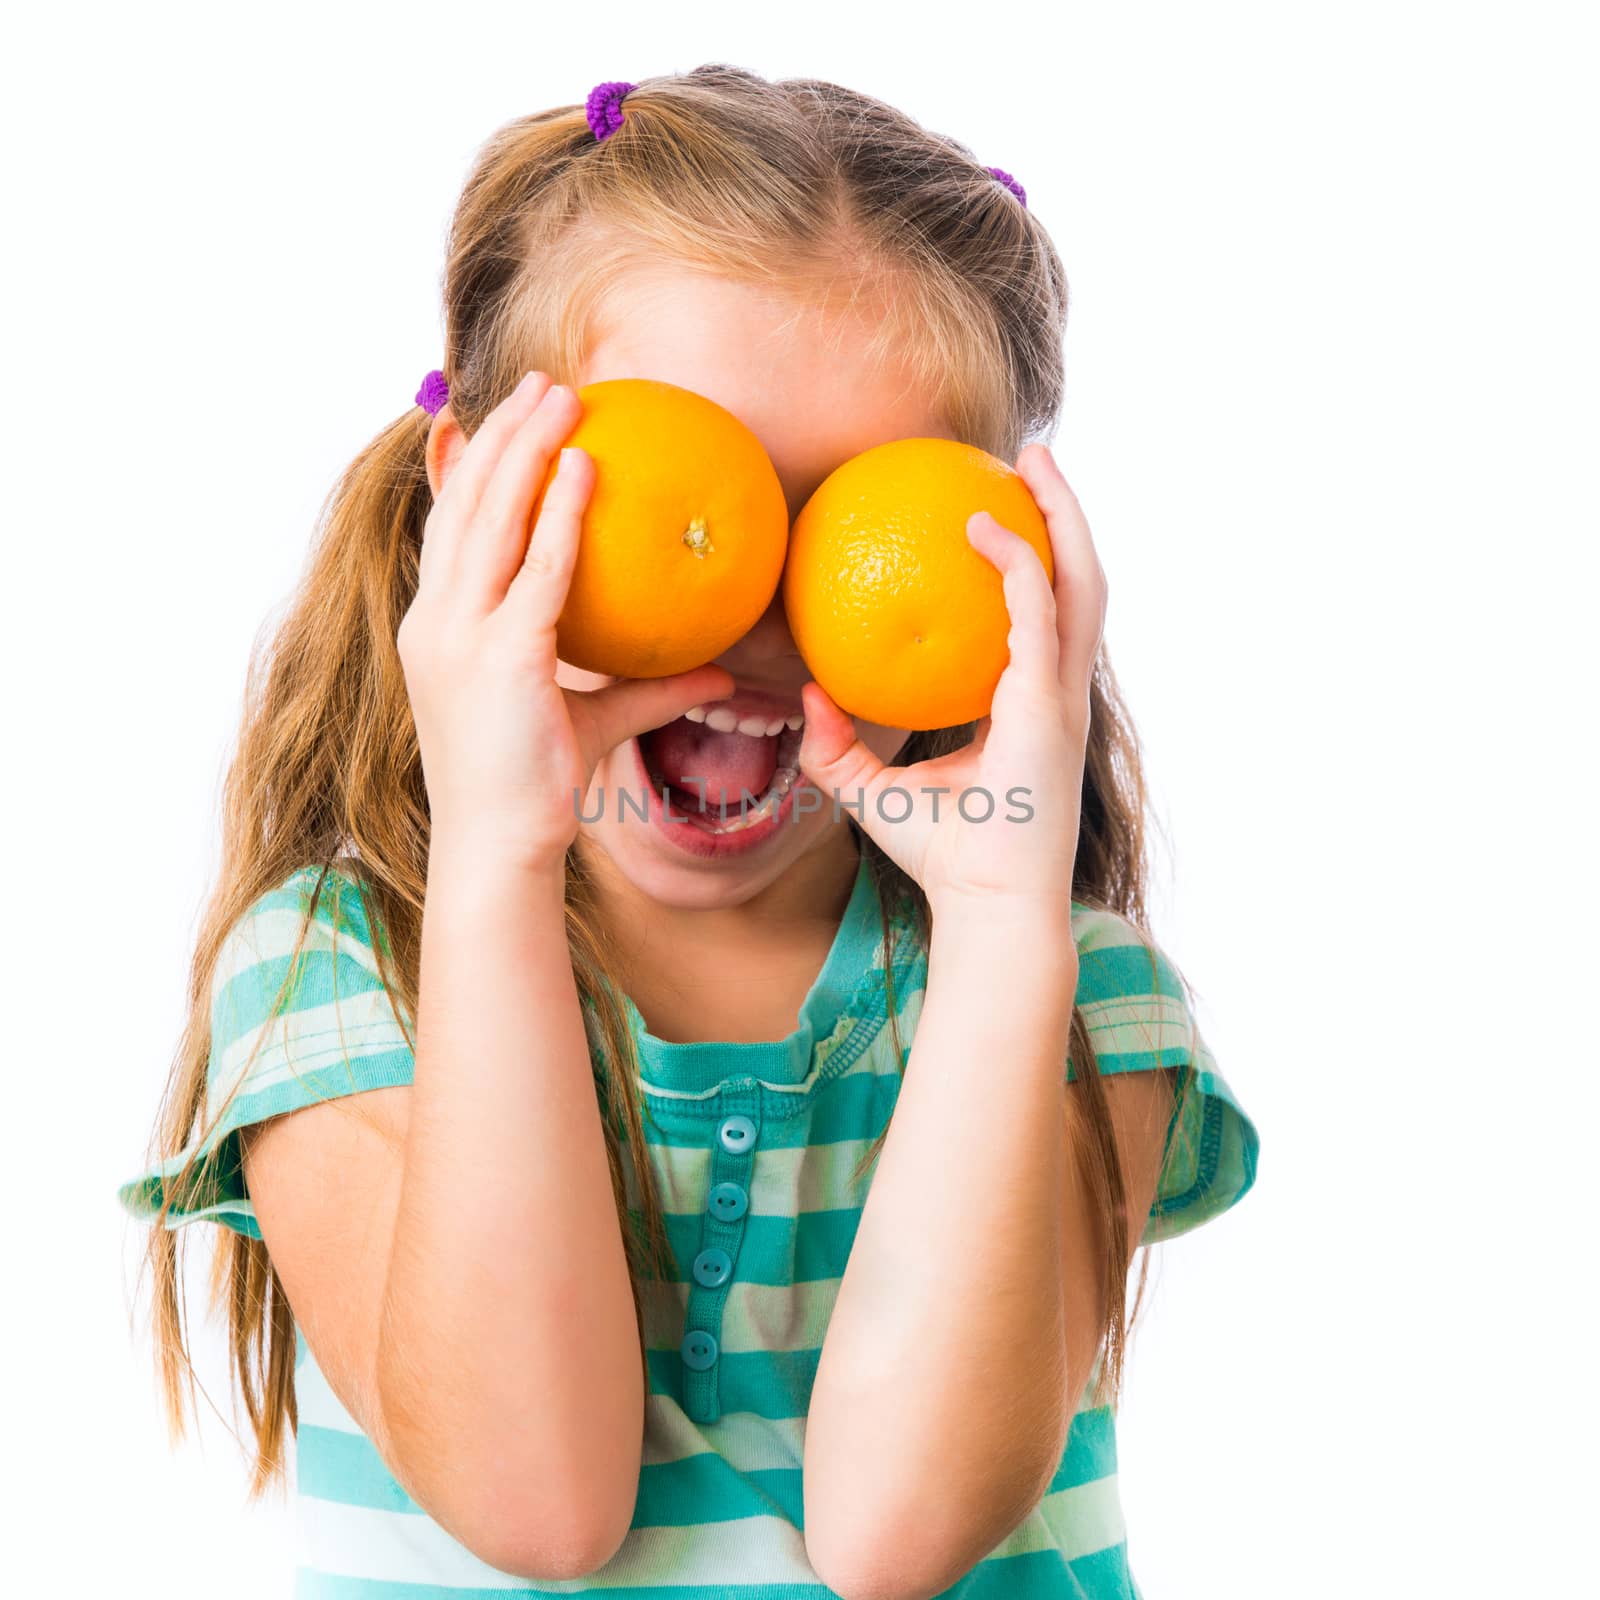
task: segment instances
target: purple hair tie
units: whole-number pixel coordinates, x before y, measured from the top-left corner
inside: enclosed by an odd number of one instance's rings
[[[426,374],[415,397],[415,403],[419,405],[431,415],[436,415],[449,400],[449,388],[442,371],[435,369]]]
[[[607,81],[597,85],[589,92],[586,102],[586,118],[597,142],[605,140],[618,130],[623,121],[622,102],[638,85],[620,81]]]
[[[1016,196],[1019,202],[1027,209],[1027,204],[1025,188],[1010,174],[997,166],[990,166],[985,169]]]

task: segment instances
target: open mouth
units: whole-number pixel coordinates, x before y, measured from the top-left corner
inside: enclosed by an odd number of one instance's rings
[[[653,793],[663,797],[674,821],[684,821],[710,835],[740,833],[776,816],[799,779],[798,757],[803,735],[803,715],[798,711],[747,709],[732,704],[693,707],[686,715],[637,737],[640,756]]]

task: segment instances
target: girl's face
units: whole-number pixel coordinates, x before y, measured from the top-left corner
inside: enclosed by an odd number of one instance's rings
[[[685,719],[626,743],[601,758],[582,811],[581,848],[601,851],[631,884],[657,902],[691,909],[739,904],[772,883],[805,854],[840,843],[848,817],[833,818],[833,796],[821,796],[796,777],[775,814],[750,821],[757,808],[746,804],[741,819],[740,794],[783,794],[801,737],[786,724],[802,712],[800,688],[810,677],[787,627],[779,592],[758,624],[715,660],[735,678],[734,695],[706,706],[707,720]],[[576,386],[625,376],[671,382],[715,400],[751,429],[768,452],[784,489],[791,523],[820,482],[840,463],[878,444],[906,437],[954,437],[943,419],[893,363],[871,364],[853,354],[866,343],[869,312],[842,318],[750,286],[665,265],[632,274],[610,302]],[[857,735],[883,761],[895,757],[908,733],[856,720]],[[556,677],[565,688],[596,688],[613,680],[560,662]],[[670,810],[662,805],[662,781],[677,784]],[[638,815],[648,793],[649,818]],[[766,733],[783,718],[782,733]]]

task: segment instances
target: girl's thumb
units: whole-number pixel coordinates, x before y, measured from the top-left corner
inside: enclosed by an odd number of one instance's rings
[[[797,761],[806,778],[826,795],[841,796],[854,806],[858,799],[871,802],[881,781],[885,766],[856,735],[853,722],[815,681],[804,686],[801,691],[805,714],[804,736]]]
[[[659,679],[625,679],[583,695],[581,699],[598,741],[597,756],[646,731],[667,724],[697,704],[729,697],[735,690],[734,678],[723,668],[709,664],[682,673]]]

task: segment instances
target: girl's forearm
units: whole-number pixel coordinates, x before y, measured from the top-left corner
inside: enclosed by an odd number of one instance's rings
[[[582,1018],[565,937],[562,871],[511,866],[468,839],[436,834],[432,844],[423,922],[416,1060],[401,1189],[385,1293],[378,1357],[380,1399],[393,1447],[430,1512],[491,1563],[533,1577],[572,1576],[604,1561],[625,1534],[632,1513],[642,1450],[644,1398],[635,1317]]]
[[[972,1567],[1022,1519],[1044,1492],[1070,1424],[1061,1266],[1064,1187],[1067,1182],[1066,1061],[1078,964],[1066,909],[989,918],[977,913],[934,915],[927,993],[911,1058],[826,1334],[809,1413],[804,1461],[807,1545],[824,1580],[872,1593],[938,1593]]]

